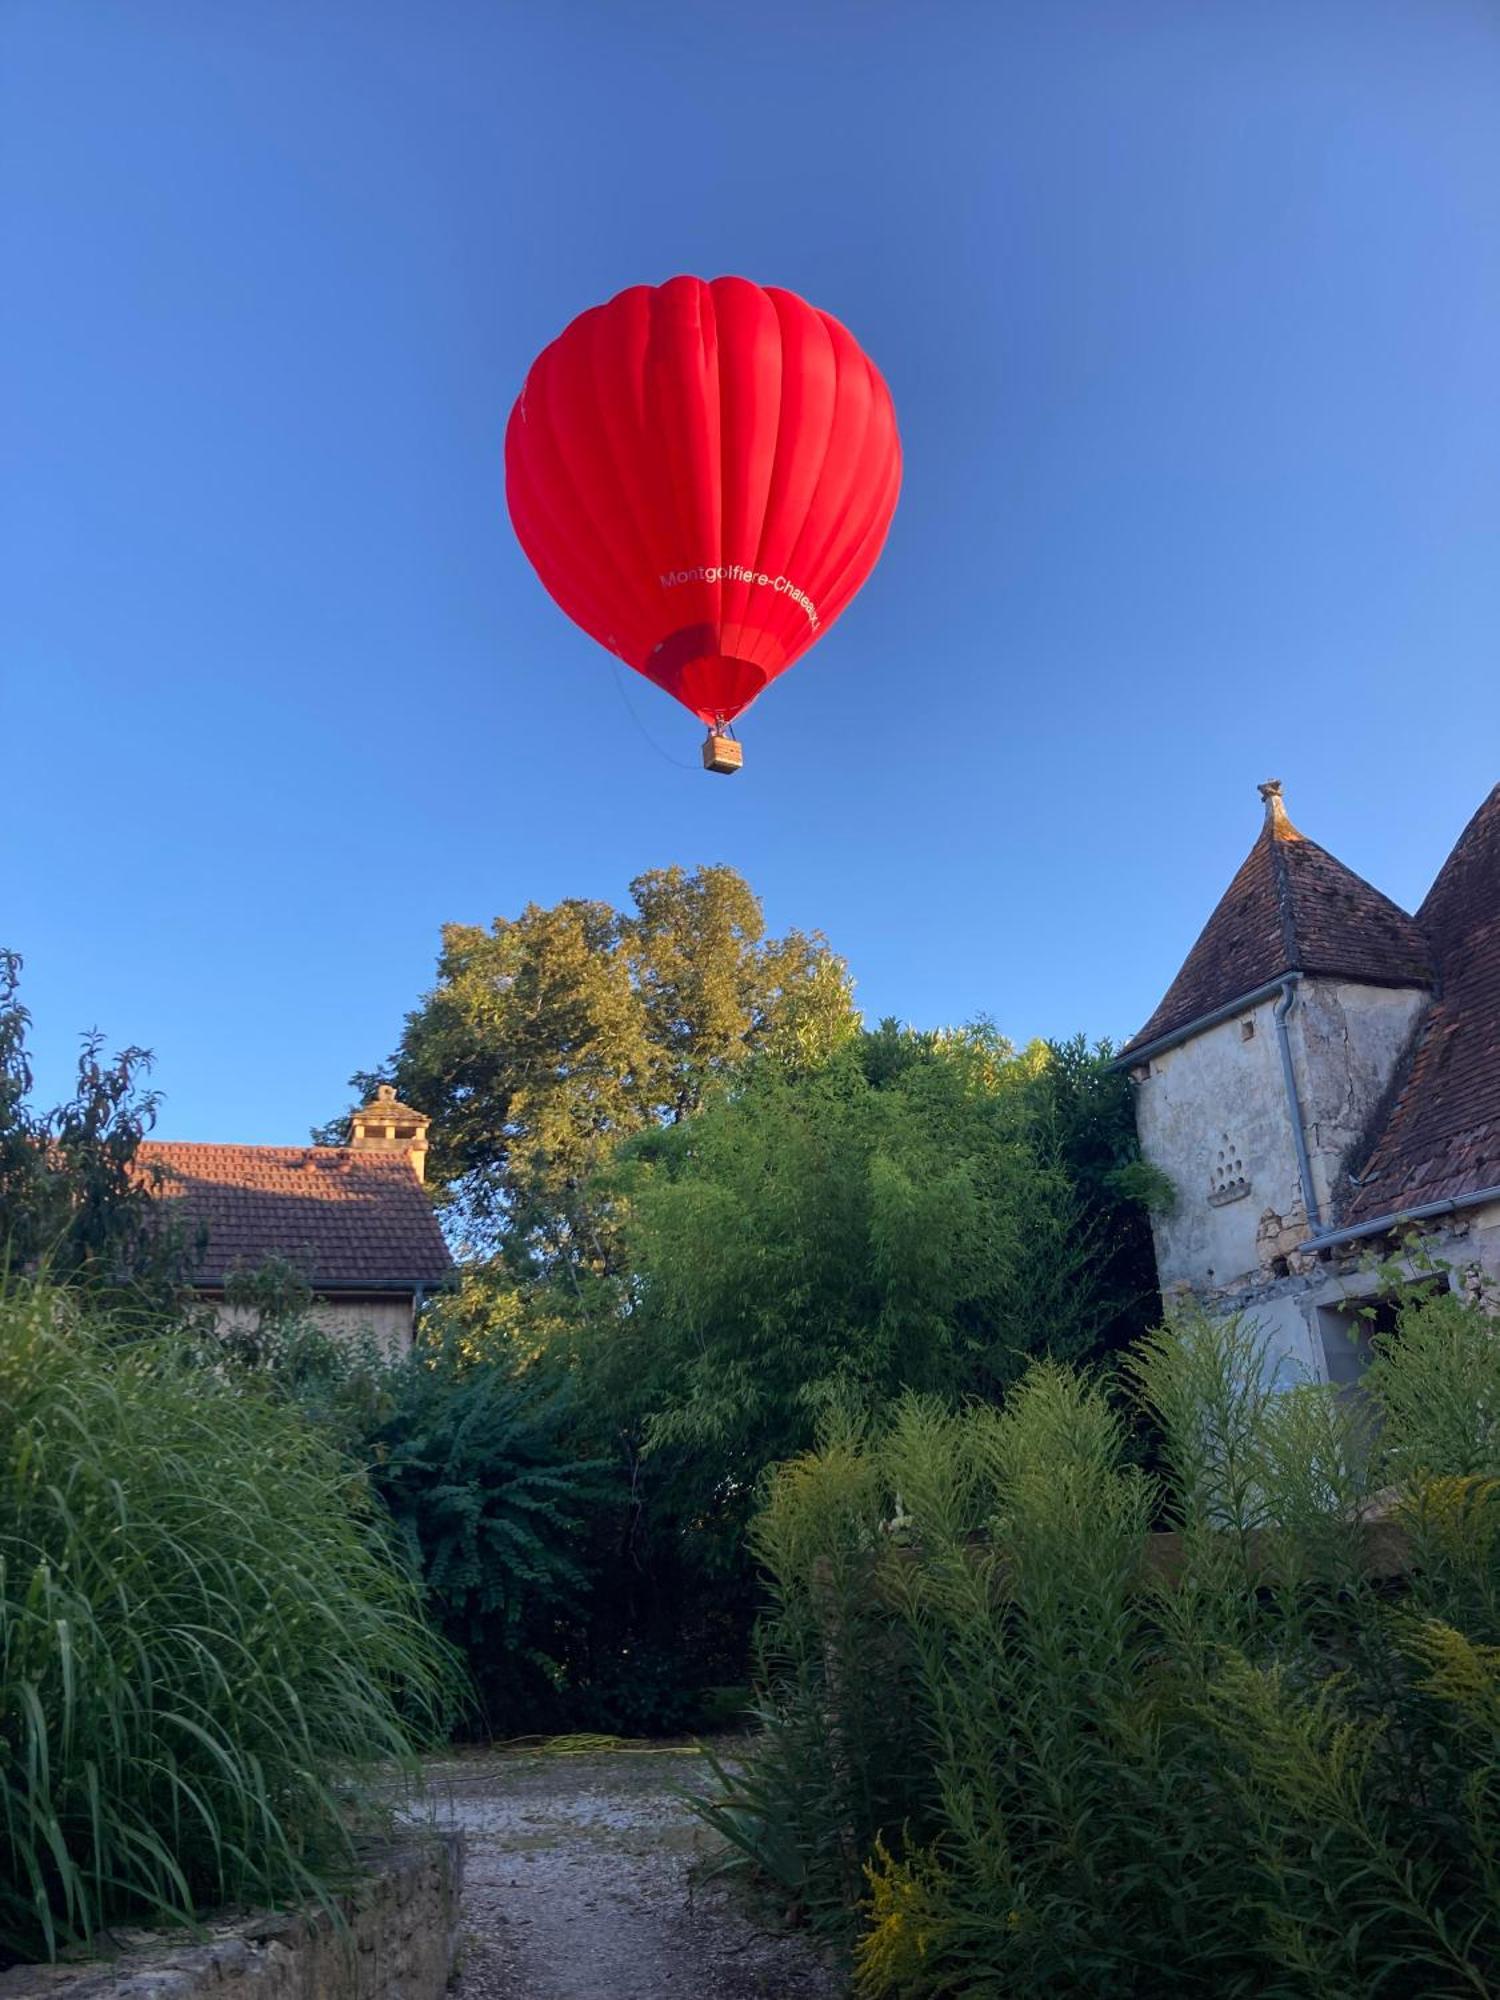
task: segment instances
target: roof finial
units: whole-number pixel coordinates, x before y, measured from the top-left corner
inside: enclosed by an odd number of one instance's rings
[[[1272,779],[1259,784],[1258,790],[1266,808],[1266,822],[1271,827],[1282,828],[1290,824],[1282,795],[1282,780]]]

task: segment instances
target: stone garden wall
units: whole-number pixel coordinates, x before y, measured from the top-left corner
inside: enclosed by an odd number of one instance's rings
[[[252,1916],[231,1924],[210,1926],[206,1938],[179,1943],[156,1938],[132,1943],[108,1961],[14,1968],[0,1977],[0,2000],[439,2000],[447,1985],[455,1953],[463,1852],[461,1835],[426,1835],[374,1857],[368,1877],[336,1899],[343,1920],[337,1923],[327,1911]]]

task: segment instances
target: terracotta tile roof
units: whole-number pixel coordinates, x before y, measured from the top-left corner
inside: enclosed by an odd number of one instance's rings
[[[1356,1190],[1340,1220],[1349,1225],[1372,1221],[1432,1202],[1446,1201],[1500,1184],[1500,789],[1498,785],[1470,822],[1422,905],[1417,921],[1432,943],[1441,980],[1440,996],[1424,1023],[1407,1077],[1382,1128],[1376,1133]]]
[[[271,1255],[295,1262],[314,1287],[435,1285],[448,1275],[452,1262],[426,1193],[402,1153],[327,1147],[280,1147],[147,1141],[140,1147],[140,1161],[167,1169],[158,1197],[171,1205],[192,1240],[201,1228],[207,1232],[207,1250],[196,1276],[200,1285],[217,1286],[233,1269],[253,1269]]]
[[[1420,926],[1408,914],[1292,826],[1282,803],[1279,783],[1261,787],[1268,811],[1263,829],[1151,1019],[1120,1053],[1125,1057],[1290,972],[1342,977],[1368,984],[1423,987],[1433,984],[1433,959]]]

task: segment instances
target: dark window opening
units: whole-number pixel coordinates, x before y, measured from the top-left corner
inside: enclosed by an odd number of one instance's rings
[[[1381,1296],[1349,1300],[1336,1306],[1317,1308],[1317,1326],[1328,1380],[1339,1388],[1357,1385],[1372,1356],[1372,1342],[1376,1337],[1395,1331],[1404,1299],[1393,1296]]]

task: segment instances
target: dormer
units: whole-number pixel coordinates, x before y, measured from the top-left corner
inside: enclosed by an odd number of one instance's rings
[[[1136,1083],[1137,1123],[1144,1155],[1173,1181],[1177,1207],[1154,1223],[1160,1282],[1209,1295],[1281,1276],[1312,1235],[1329,1226],[1346,1167],[1395,1079],[1430,1002],[1434,979],[1429,949],[1413,918],[1299,831],[1288,817],[1279,780],[1260,786],[1265,818],[1258,837],[1149,1022],[1121,1053]]]

